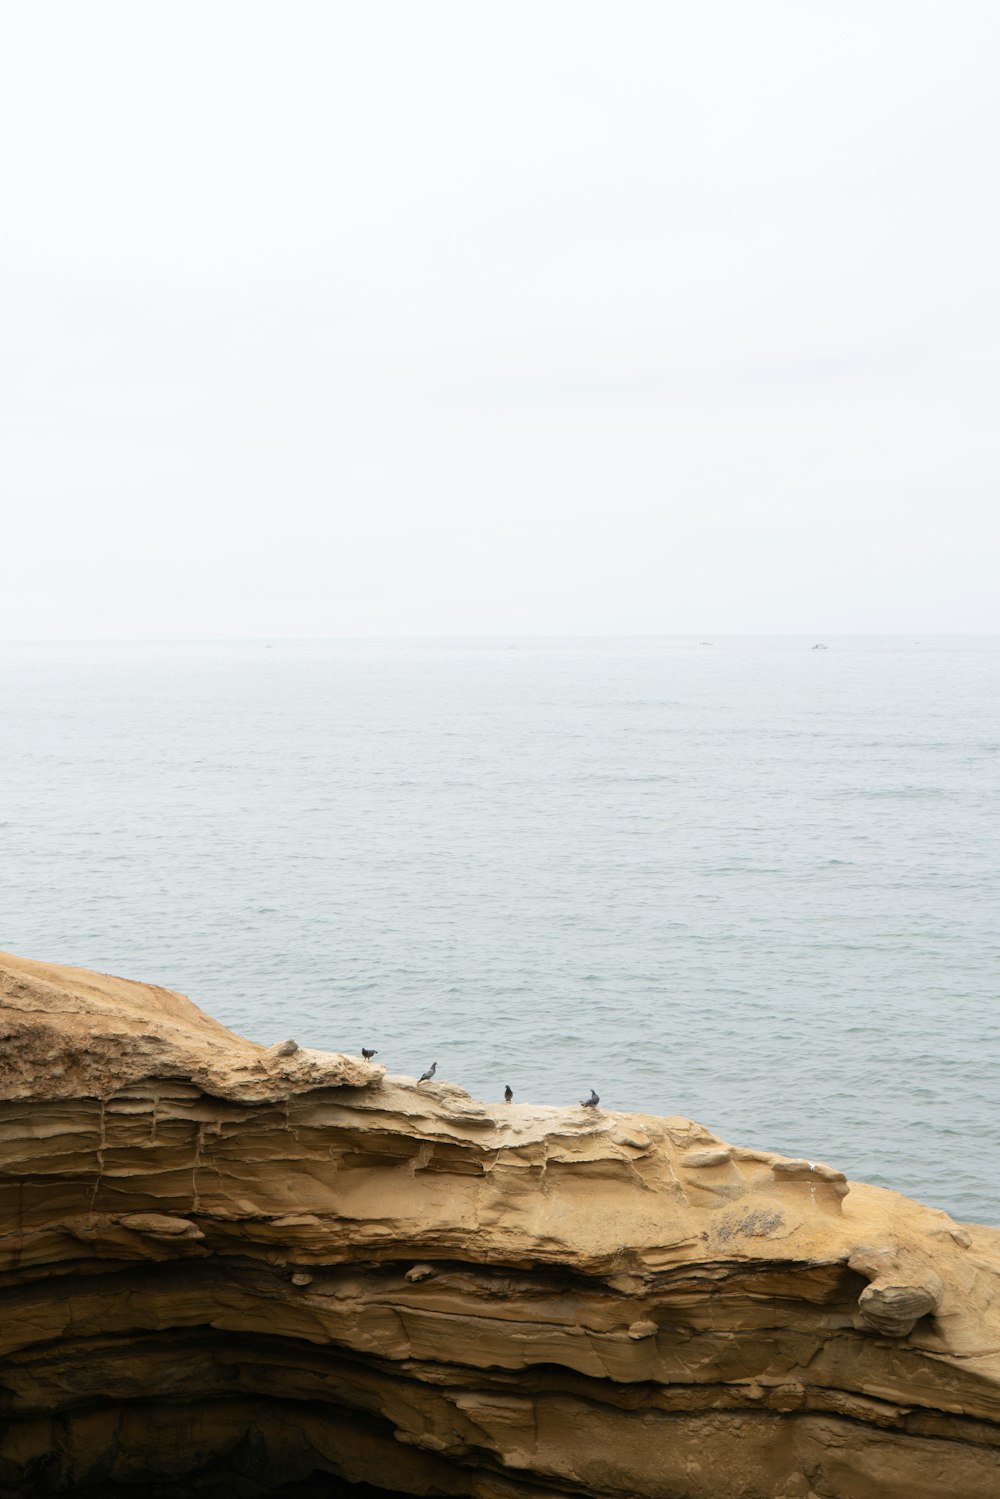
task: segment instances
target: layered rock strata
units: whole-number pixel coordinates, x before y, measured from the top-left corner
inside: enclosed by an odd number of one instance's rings
[[[482,1103],[446,1081],[417,1085],[356,1058],[287,1047],[266,1049],[236,1037],[171,990],[0,956],[0,1400],[0,1496],[98,1492],[141,1483],[144,1494],[258,1496],[285,1482],[329,1475],[328,1494],[365,1484],[390,1493],[493,1499],[919,1499],[997,1499],[1000,1477],[1000,1236],[809,1162],[731,1146],[688,1119]]]

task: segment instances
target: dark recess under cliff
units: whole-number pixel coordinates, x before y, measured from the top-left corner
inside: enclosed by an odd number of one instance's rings
[[[318,1472],[306,1479],[264,1489],[245,1476],[234,1472],[215,1469],[202,1475],[194,1475],[171,1484],[109,1483],[64,1492],[66,1499],[411,1499],[400,1491],[349,1483]]]

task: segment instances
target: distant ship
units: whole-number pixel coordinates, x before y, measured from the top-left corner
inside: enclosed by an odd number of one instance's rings
[[[823,643],[815,643],[810,649],[815,650],[825,651],[829,648]]]

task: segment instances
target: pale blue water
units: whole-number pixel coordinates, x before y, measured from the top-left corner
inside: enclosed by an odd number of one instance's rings
[[[1000,1223],[998,920],[1000,913],[1000,639],[829,639],[826,653],[790,639],[364,643],[276,643],[0,646],[0,947],[176,986],[243,1034],[353,1051],[373,1045],[391,1070],[414,1074],[437,1058],[440,1074],[492,1099],[509,1080],[519,1099],[569,1104],[595,1085],[608,1107],[691,1114],[731,1139],[809,1156],[980,1221]]]

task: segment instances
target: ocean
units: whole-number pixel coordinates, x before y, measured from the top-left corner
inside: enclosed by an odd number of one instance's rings
[[[594,1086],[608,1108],[692,1116],[730,1140],[812,1158],[976,1221],[1000,1224],[998,941],[1000,893],[1000,638],[826,638],[824,651],[805,638],[626,639],[2,644],[0,652],[0,947],[179,988],[242,1035],[353,1052],[373,1046],[390,1071],[415,1076],[436,1059],[439,1074],[492,1101],[509,1082],[518,1100],[571,1106]]]

